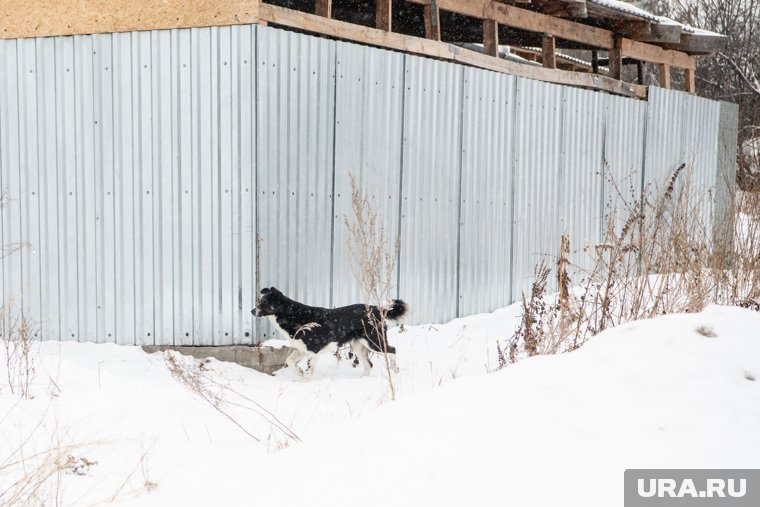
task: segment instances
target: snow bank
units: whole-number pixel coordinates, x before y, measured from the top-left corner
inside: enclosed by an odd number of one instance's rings
[[[498,312],[458,320],[442,326],[415,326],[390,337],[398,349],[401,374],[393,378],[400,400],[389,402],[387,382],[380,367],[367,379],[347,362],[324,357],[312,382],[298,382],[287,370],[273,377],[215,360],[203,366],[205,375],[230,388],[222,405],[246,430],[262,441],[256,442],[218,410],[172,378],[161,355],[147,356],[136,348],[85,344],[41,344],[34,400],[20,402],[3,387],[0,396],[0,462],[24,436],[30,450],[44,448],[56,434],[83,445],[72,453],[99,462],[84,475],[67,474],[62,480],[64,506],[79,498],[90,502],[115,497],[124,505],[380,505],[575,505],[608,507],[621,504],[624,468],[714,467],[759,468],[760,456],[760,313],[735,308],[711,307],[699,314],[675,315],[631,323],[602,333],[576,352],[558,356],[530,358],[495,373],[495,342],[507,340],[514,330],[519,309],[516,305]],[[300,436],[299,443],[275,428],[260,409],[265,408]],[[33,431],[40,420],[44,428]]]

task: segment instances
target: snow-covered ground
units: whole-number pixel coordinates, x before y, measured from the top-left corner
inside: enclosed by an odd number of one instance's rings
[[[0,505],[9,498],[8,489],[23,468],[29,473],[55,449],[64,470],[37,494],[48,503],[57,498],[61,505],[87,505],[114,500],[119,505],[264,505],[355,506],[427,505],[622,506],[623,471],[627,468],[760,468],[760,313],[737,308],[710,307],[700,314],[667,316],[627,324],[600,334],[574,353],[530,358],[497,371],[496,341],[506,342],[516,327],[520,307],[515,305],[491,314],[468,317],[442,325],[409,326],[403,334],[394,329],[389,339],[398,349],[400,373],[392,377],[397,400],[390,400],[390,388],[380,359],[368,379],[346,361],[323,357],[312,381],[300,381],[288,370],[271,377],[233,364],[171,356],[207,392],[206,400],[171,375],[164,354],[147,355],[136,347],[71,343],[41,343],[32,352],[36,360],[31,401],[10,393],[4,364],[0,365]]]

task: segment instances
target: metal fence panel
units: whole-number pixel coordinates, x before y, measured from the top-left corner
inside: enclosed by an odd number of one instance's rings
[[[527,79],[517,78],[517,95],[515,116],[514,181],[513,186],[514,202],[513,209],[512,254],[512,299],[518,300],[529,291],[538,264],[543,262],[547,267],[553,267],[558,255],[562,230],[560,220],[562,127],[563,87]],[[551,279],[548,287],[555,287],[556,283]]]
[[[260,240],[259,268],[262,287],[276,286],[288,296],[307,304],[329,306],[331,284],[333,169],[335,105],[335,41],[259,26],[257,30],[257,119],[258,123],[257,174],[257,211]],[[264,318],[260,320],[259,338],[270,338],[272,331]]]
[[[734,223],[734,217],[732,201],[736,188],[736,176],[738,169],[738,163],[736,155],[736,150],[738,133],[739,111],[738,105],[723,102],[719,103],[719,130],[718,149],[716,167],[716,204],[713,222],[716,226],[717,239],[727,245],[733,245]]]
[[[683,141],[684,159],[687,164],[687,172],[683,180],[688,192],[688,201],[692,211],[699,214],[699,223],[703,226],[708,237],[712,234],[712,222],[715,201],[717,180],[716,161],[718,156],[720,104],[714,101],[695,96],[688,95],[684,97],[683,123]]]
[[[26,146],[22,129],[19,124],[20,114],[23,110],[19,99],[25,92],[21,79],[17,78],[19,71],[23,74],[23,53],[20,40],[0,41],[1,52],[0,67],[4,75],[14,76],[12,79],[0,79],[0,163],[3,167],[1,177],[3,206],[2,217],[2,248],[11,248],[25,241],[22,230],[22,209],[21,202],[26,202],[26,196],[22,195],[21,182],[21,174],[29,168],[24,166]],[[12,255],[3,257],[3,305],[23,306],[23,296],[25,291],[22,268],[25,255]]]
[[[562,124],[560,222],[561,229],[571,242],[570,247],[570,258],[573,265],[569,268],[571,280],[577,283],[589,274],[593,268],[593,249],[589,250],[588,246],[598,243],[601,239],[603,224],[603,182],[604,124],[605,110],[604,95],[597,92],[568,87],[564,89],[563,106],[561,117]]]
[[[512,150],[515,91],[515,77],[465,67],[464,71],[462,153],[461,204],[460,222],[459,293],[458,316],[494,310],[510,303],[510,243],[512,196]]]
[[[412,303],[413,309],[410,322],[441,322],[455,317],[457,309],[458,232],[461,167],[461,137],[462,133],[461,102],[463,67],[456,65],[407,55],[405,74],[404,123],[403,155],[399,294]]]
[[[345,217],[350,212],[349,173],[353,173],[379,211],[390,241],[401,237],[395,293],[413,306],[410,322],[438,322],[507,304],[529,289],[538,261],[554,267],[563,231],[571,235],[573,251],[599,239],[607,216],[620,202],[637,200],[644,184],[660,188],[680,162],[691,162],[692,194],[715,193],[718,205],[699,210],[723,220],[734,184],[737,108],[669,90],[651,88],[649,103],[488,72],[483,70],[264,27],[239,26],[0,41],[0,185],[6,204],[0,215],[1,244],[28,242],[32,247],[2,258],[0,286],[4,299],[38,322],[42,338],[157,344],[211,345],[249,343],[272,336],[267,322],[249,315],[258,287],[276,285],[294,299],[321,306],[344,305],[361,299],[348,257]]]
[[[606,95],[605,135],[604,140],[604,181],[602,202],[604,207],[603,227],[607,227],[607,220],[611,218],[616,231],[619,231],[640,199],[644,170],[644,154],[647,114],[647,102],[610,95]]]
[[[686,93],[655,87],[649,87],[645,163],[645,173],[644,190],[652,192],[656,194],[665,187],[667,181],[678,166],[682,163],[687,162],[684,141],[684,104]]]
[[[372,48],[351,44],[337,43],[336,91],[335,146],[335,179],[332,296],[332,306],[339,306],[364,301],[357,279],[362,268],[358,259],[352,259],[349,250],[350,235],[345,220],[353,221],[350,175],[355,177],[359,188],[366,196],[385,232],[388,248],[391,253],[398,236],[400,193],[401,157],[404,87],[404,54],[392,52],[379,52]],[[390,296],[397,297],[397,274],[394,266],[391,277]]]

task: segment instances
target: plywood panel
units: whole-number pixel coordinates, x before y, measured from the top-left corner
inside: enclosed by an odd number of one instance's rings
[[[259,0],[57,0],[53,2],[46,0],[3,0],[0,4],[0,38],[19,38],[40,36],[86,34],[186,27],[199,27],[254,23],[258,20]]]

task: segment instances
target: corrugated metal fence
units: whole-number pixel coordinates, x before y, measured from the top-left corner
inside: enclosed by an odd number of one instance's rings
[[[413,306],[412,322],[440,321],[509,304],[528,287],[537,261],[555,258],[564,231],[578,243],[599,242],[609,204],[617,199],[611,180],[635,197],[649,182],[661,182],[680,161],[690,162],[701,194],[730,180],[736,108],[677,92],[651,89],[649,103],[535,81],[261,26],[242,26],[0,41],[0,182],[5,200],[0,224],[3,246],[25,241],[30,246],[2,259],[3,299],[39,322],[42,338],[134,344],[238,344],[266,338],[271,330],[250,315],[257,287],[274,285],[298,300],[321,306],[336,306],[361,300],[348,257],[345,217],[351,211],[349,173],[355,174],[381,212],[391,236],[399,235],[398,294]]]

